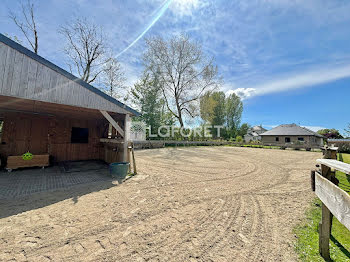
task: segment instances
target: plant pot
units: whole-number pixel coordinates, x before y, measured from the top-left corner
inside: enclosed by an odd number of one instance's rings
[[[120,180],[125,179],[128,173],[130,163],[128,162],[117,162],[115,163],[111,163],[109,167],[110,173],[112,177],[117,179]]]

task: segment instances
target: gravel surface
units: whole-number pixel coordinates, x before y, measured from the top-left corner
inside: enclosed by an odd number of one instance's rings
[[[109,181],[92,183],[54,192],[40,193],[27,197],[12,200],[0,201],[0,261],[293,261],[297,259],[293,246],[294,237],[292,229],[303,217],[313,194],[310,189],[309,175],[316,159],[321,157],[320,153],[297,151],[227,147],[191,147],[187,148],[171,148],[135,151],[139,174],[120,185]]]

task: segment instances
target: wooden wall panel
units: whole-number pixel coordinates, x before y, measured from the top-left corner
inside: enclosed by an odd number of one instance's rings
[[[28,80],[27,85],[22,87],[22,89],[25,89],[24,94],[23,96],[28,98],[29,99],[33,99],[34,97],[32,91],[35,87],[37,79],[38,65],[34,60],[30,59],[27,60],[29,60],[28,77],[27,75]],[[20,97],[22,97],[21,95]]]
[[[34,154],[50,154],[55,162],[64,161],[75,160],[104,159],[103,151],[103,146],[100,142],[100,138],[103,136],[105,123],[105,120],[86,120],[61,118],[46,116],[41,116],[19,113],[6,113],[4,120],[3,137],[2,141],[6,143],[0,145],[0,153],[2,157],[21,155],[28,151]],[[71,131],[72,127],[89,128],[89,143],[83,144],[71,144]]]
[[[99,141],[103,134],[103,128],[100,127],[104,125],[102,121],[71,119],[64,119],[58,118],[53,120],[54,124],[51,124],[49,129],[50,137],[50,155],[54,156],[54,160],[58,162],[61,161],[76,160],[101,159],[101,155],[102,145]],[[89,128],[89,143],[85,144],[71,144],[71,131],[72,127]]]
[[[0,90],[2,90],[2,88],[3,84],[6,61],[7,54],[9,47],[5,45],[1,45],[0,43]]]
[[[18,88],[15,95],[20,96],[22,92],[24,95],[26,91],[28,86],[28,81],[30,65],[30,60],[23,57],[23,62],[21,71],[19,84]]]
[[[7,54],[5,62],[5,68],[3,78],[3,83],[1,91],[2,94],[7,95],[11,95],[11,88],[13,77],[14,65],[15,53],[16,53],[14,49],[8,48],[7,50]]]
[[[10,92],[16,96],[19,96],[21,92],[20,81],[21,83],[21,74],[23,65],[23,61],[24,55],[18,52],[15,53],[15,54],[13,74],[15,76],[19,76],[17,77],[13,77],[11,85],[11,90]]]
[[[50,81],[48,90],[49,90],[47,97],[48,100],[56,102],[57,91],[58,87],[59,89],[58,76],[60,76],[52,71],[50,71],[49,74]]]
[[[115,104],[74,81],[61,73],[43,64],[0,42],[0,95],[4,95],[27,99],[31,99],[41,101],[88,108],[93,109],[104,110],[123,114],[130,113],[121,106]]]
[[[34,154],[38,154],[47,153],[48,151],[48,119],[46,118],[33,118],[31,121],[31,130],[29,140],[29,145],[30,151]]]

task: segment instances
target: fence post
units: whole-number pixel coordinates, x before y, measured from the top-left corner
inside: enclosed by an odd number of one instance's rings
[[[333,216],[329,210],[323,202],[322,204],[322,212],[321,221],[319,224],[319,251],[321,255],[326,261],[330,261],[329,242],[331,234],[332,220]],[[328,159],[336,159],[337,157],[337,148],[333,148],[325,147],[323,149],[322,147],[323,153],[323,158]],[[334,174],[332,173],[330,168],[324,165],[321,165],[321,175],[329,180],[332,180],[332,176],[334,176]]]

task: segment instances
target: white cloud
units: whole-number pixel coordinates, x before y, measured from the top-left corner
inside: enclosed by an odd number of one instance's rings
[[[235,93],[243,99],[246,99],[255,96],[273,93],[281,92],[294,89],[300,89],[309,87],[334,81],[350,77],[350,65],[331,65],[324,67],[304,72],[295,73],[279,77],[261,84],[256,84],[227,91],[227,93]]]
[[[315,132],[316,132],[322,129],[325,129],[325,127],[319,126],[302,126]]]
[[[256,89],[252,88],[238,88],[236,89],[227,91],[226,94],[226,95],[230,95],[230,94],[234,93],[238,96],[243,100],[248,98],[254,96],[256,92]]]
[[[191,16],[194,9],[196,9],[201,6],[202,2],[201,0],[173,0],[169,8],[174,14],[181,16]]]
[[[267,93],[283,91],[293,89],[302,88],[325,83],[330,82],[344,78],[350,77],[350,64],[345,66],[338,66],[340,67],[328,66],[318,70],[314,70],[304,73],[295,74],[260,85],[254,86],[258,94],[262,94]]]

